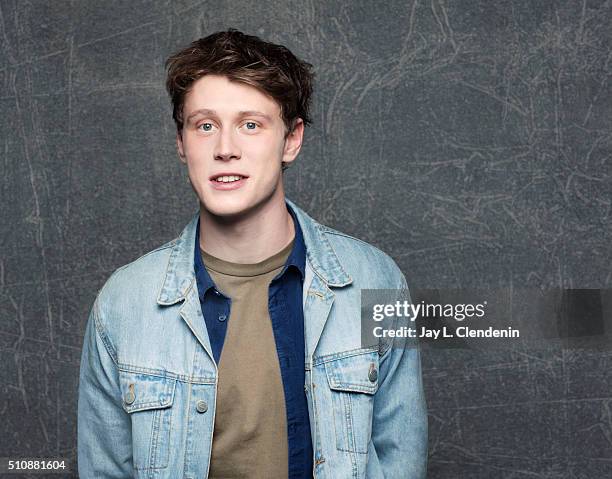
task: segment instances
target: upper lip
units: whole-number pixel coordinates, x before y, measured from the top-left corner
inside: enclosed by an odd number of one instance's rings
[[[212,175],[210,178],[210,180],[214,180],[220,177],[225,176],[238,176],[247,177],[249,176],[241,173],[231,172],[222,172]]]

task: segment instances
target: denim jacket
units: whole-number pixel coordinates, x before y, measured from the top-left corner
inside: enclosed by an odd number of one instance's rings
[[[81,478],[202,479],[208,476],[215,412],[217,373],[200,305],[193,266],[194,245],[198,212],[177,238],[115,271],[98,293],[87,322],[81,360],[78,407],[78,469]],[[303,296],[305,348],[305,391],[307,397],[313,447],[313,477],[319,479],[423,478],[426,474],[427,450],[427,419],[418,348],[404,347],[401,338],[381,339],[377,346],[361,346],[360,289],[407,289],[405,278],[391,258],[373,246],[318,223],[287,198],[300,223],[307,251]]]

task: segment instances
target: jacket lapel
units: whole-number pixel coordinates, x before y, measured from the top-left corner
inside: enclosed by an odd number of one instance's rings
[[[194,254],[196,230],[199,214],[199,210],[192,218],[179,237],[175,241],[169,260],[165,277],[157,299],[158,305],[165,306],[176,304],[180,301],[184,301],[180,309],[179,313],[199,342],[207,352],[213,361],[212,349],[202,313],[198,295],[194,266]]]
[[[205,322],[202,313],[200,301],[195,280],[194,278],[193,287],[188,290],[185,300],[179,312],[181,316],[196,337],[199,342],[204,348],[214,363],[214,360],[210,341]]]
[[[306,361],[309,362],[314,354],[318,344],[335,298],[335,294],[330,287],[343,287],[352,283],[352,277],[345,271],[324,232],[325,227],[314,220],[290,200],[286,199],[286,203],[292,208],[300,224],[304,237],[307,253],[306,269],[303,290],[304,322],[304,329],[306,348]]]

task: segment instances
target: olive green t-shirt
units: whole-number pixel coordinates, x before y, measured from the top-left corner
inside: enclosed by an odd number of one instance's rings
[[[231,299],[230,315],[218,367],[218,386],[210,470],[209,478],[219,479],[240,478],[267,479],[288,478],[288,442],[284,392],[274,336],[268,309],[268,290],[271,280],[280,273],[293,247],[293,242],[267,259],[255,264],[243,264],[228,262],[212,256],[202,250],[203,262],[217,289]]]

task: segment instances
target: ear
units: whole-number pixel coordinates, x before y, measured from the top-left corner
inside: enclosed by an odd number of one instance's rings
[[[283,163],[290,163],[294,161],[300,150],[302,145],[304,129],[304,121],[299,117],[294,123],[293,129],[286,137],[283,152]]]
[[[177,131],[176,139],[178,152],[181,162],[185,163],[186,164],[187,162],[184,151],[181,133]]]

